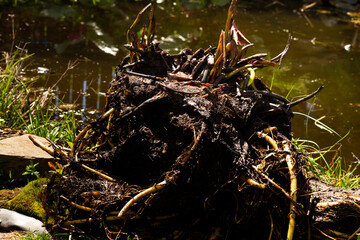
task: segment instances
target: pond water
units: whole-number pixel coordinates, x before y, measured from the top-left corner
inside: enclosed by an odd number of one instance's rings
[[[286,2],[286,7],[279,4],[259,7],[248,0],[239,4],[236,20],[237,25],[242,32],[256,46],[249,50],[247,55],[264,52],[273,57],[282,51],[290,34],[295,38],[288,53],[285,58],[281,69],[269,68],[257,71],[258,76],[264,80],[274,91],[291,99],[313,92],[321,85],[326,86],[316,97],[297,106],[294,111],[309,114],[316,119],[324,117],[321,121],[343,136],[350,130],[348,137],[343,140],[341,151],[347,164],[353,163],[360,155],[359,143],[360,139],[360,91],[357,85],[360,83],[359,68],[360,59],[359,42],[356,35],[357,30],[353,23],[346,21],[346,17],[340,17],[331,10],[316,6],[304,12],[300,11],[301,5],[296,2]],[[10,51],[12,42],[12,18],[14,22],[16,44],[25,43],[29,53],[35,53],[25,74],[31,77],[41,76],[35,87],[48,87],[55,83],[66,69],[69,61],[78,61],[77,65],[58,83],[57,94],[66,103],[77,104],[78,108],[91,113],[99,114],[105,102],[104,93],[114,74],[114,69],[127,53],[123,46],[126,42],[126,32],[138,13],[148,2],[121,1],[114,5],[108,0],[94,6],[92,1],[81,1],[72,5],[58,5],[41,2],[29,5],[19,3],[16,7],[1,6],[0,51]],[[204,48],[217,45],[219,33],[224,28],[228,6],[220,6],[222,1],[217,1],[218,5],[202,5],[200,1],[159,1],[155,12],[156,22],[156,40],[160,42],[160,47],[174,53],[187,46],[195,50],[200,47]],[[313,121],[307,121],[302,115],[295,115],[292,128],[295,138],[315,140],[322,148],[331,145],[340,138],[316,126]],[[326,157],[331,160],[333,152]],[[347,48],[353,43],[353,49]]]

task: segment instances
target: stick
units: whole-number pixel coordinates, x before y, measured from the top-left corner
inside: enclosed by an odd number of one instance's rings
[[[89,219],[82,219],[67,221],[63,223],[64,226],[68,226],[76,224],[79,224],[90,223],[94,221],[92,218],[87,218]]]
[[[159,77],[151,75],[144,74],[136,72],[124,70],[122,71],[127,74],[136,76],[146,78],[153,80],[161,81],[165,81],[165,78],[161,77]]]
[[[185,155],[181,161],[181,163],[182,165],[186,163],[190,157],[192,152],[194,151],[197,146],[199,141],[200,141],[201,138],[203,133],[204,133],[206,126],[206,125],[203,121],[200,132],[196,138],[194,136],[194,142],[190,150],[184,154]],[[183,156],[184,155],[182,153],[179,157],[179,158]]]
[[[70,157],[71,156],[73,157],[75,152],[75,148],[77,144],[77,143],[82,136],[83,135],[90,129],[91,125],[87,125],[77,136],[74,141],[73,144],[71,151]]]
[[[116,182],[116,180],[112,178],[111,177],[104,174],[98,171],[87,166],[83,164],[80,164],[80,166],[89,171],[100,176],[101,177],[109,181]]]
[[[70,205],[82,210],[91,212],[92,210],[93,212],[93,209],[88,207],[83,206],[75,203],[71,201],[67,198],[65,196],[61,195],[60,198],[61,198],[68,202]]]
[[[83,140],[80,144],[78,148],[78,151],[81,151],[82,147],[83,149],[84,140],[87,140],[88,139],[90,135],[93,131],[92,129],[89,129],[86,133],[84,137],[83,136]]]
[[[112,108],[109,110],[100,117],[98,121],[101,121],[109,116],[113,113],[115,109],[113,108]]]
[[[293,238],[295,226],[295,221],[296,213],[295,215],[296,208],[294,203],[295,201],[296,204],[297,198],[296,194],[297,190],[297,181],[295,169],[295,162],[293,158],[290,153],[290,149],[289,145],[290,144],[285,141],[283,143],[283,150],[289,154],[287,154],[286,155],[286,161],[288,166],[290,178],[290,196],[292,197],[293,201],[293,202],[290,202],[290,206],[289,223],[287,235],[287,240],[292,240]]]
[[[288,51],[290,47],[291,43],[293,39],[293,38],[290,34],[288,40],[288,41],[286,45],[284,50],[279,54],[275,57],[270,60],[271,62],[279,60],[279,67],[278,67],[280,70],[282,62],[284,57]]]
[[[32,135],[29,135],[28,137],[35,145],[39,147],[43,150],[50,154],[50,155],[54,156],[54,150],[53,150],[49,148],[39,141],[35,139]]]
[[[166,97],[166,93],[162,92],[161,92],[146,100],[136,107],[128,112],[120,116],[120,119],[123,119],[132,115],[139,111],[141,108],[152,102],[162,99]]]
[[[320,86],[316,91],[308,95],[293,102],[287,103],[286,105],[290,108],[291,108],[297,105],[302,102],[307,100],[311,98],[321,91],[322,90],[324,86]]]
[[[347,239],[350,240],[356,235],[356,234],[360,232],[360,227]]]
[[[129,201],[127,202],[123,208],[122,208],[117,217],[119,219],[123,218],[125,214],[132,205],[133,205],[142,198],[153,193],[157,192],[166,186],[166,182],[165,180],[151,187],[144,190],[135,196]]]

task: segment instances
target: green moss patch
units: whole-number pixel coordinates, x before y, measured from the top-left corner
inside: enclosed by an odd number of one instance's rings
[[[44,222],[46,221],[46,213],[43,204],[44,197],[44,193],[46,188],[46,184],[48,183],[48,179],[44,178],[40,178],[27,184],[19,194],[13,199],[6,203],[6,207],[10,209],[24,214],[30,216],[34,217]]]

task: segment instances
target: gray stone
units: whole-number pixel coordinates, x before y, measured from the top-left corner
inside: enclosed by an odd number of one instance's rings
[[[17,212],[6,209],[0,208],[0,230],[4,231],[17,230],[28,231],[42,233],[47,233],[47,232],[42,222],[37,219],[18,213]]]
[[[36,168],[40,173],[50,170],[49,169],[47,162],[53,159],[51,155],[35,145],[29,138],[29,134],[24,134],[26,135],[17,136],[4,139],[0,141],[0,181],[3,180],[3,181],[8,180],[10,171],[13,179],[21,180],[25,177],[21,175],[25,170],[26,166],[30,164],[30,159],[35,163],[40,163]],[[48,146],[50,145],[47,140],[43,138],[32,135],[36,139]]]

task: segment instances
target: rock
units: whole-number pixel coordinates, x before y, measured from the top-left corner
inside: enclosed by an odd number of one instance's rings
[[[44,227],[42,222],[36,219],[7,209],[1,208],[0,211],[0,230],[4,231],[17,230],[29,231],[41,233],[47,233],[46,229]]]
[[[41,173],[49,170],[47,162],[54,158],[49,154],[33,144],[33,143],[29,138],[29,134],[24,134],[26,135],[17,136],[4,139],[0,141],[0,170],[2,173],[2,175],[0,171],[0,181],[3,180],[5,181],[9,179],[9,173],[11,170],[11,178],[21,181],[25,177],[21,174],[25,171],[26,166],[30,164],[30,159],[35,163],[40,163],[35,169]],[[32,135],[33,137],[46,145],[50,145],[46,139]]]

